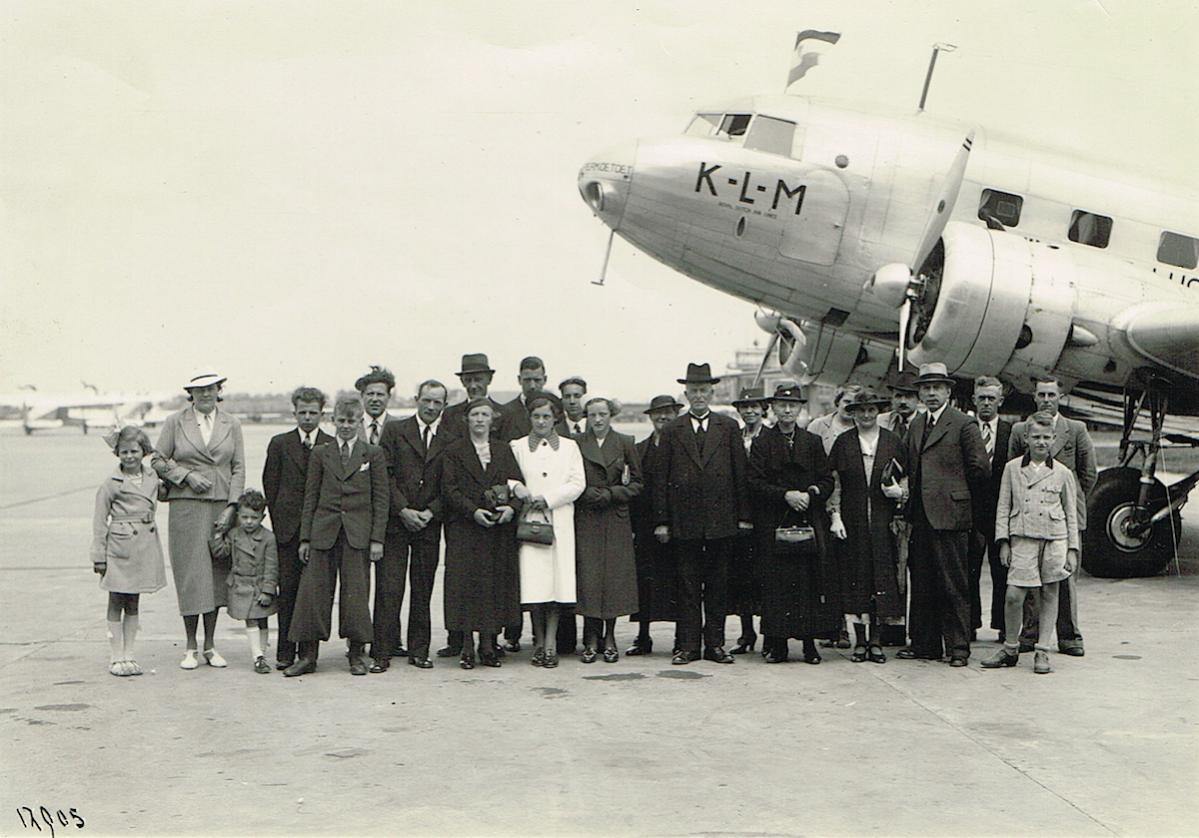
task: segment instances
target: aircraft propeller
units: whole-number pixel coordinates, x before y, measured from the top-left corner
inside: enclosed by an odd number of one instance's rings
[[[865,290],[872,293],[886,303],[899,307],[899,368],[903,369],[906,362],[906,352],[913,305],[921,303],[926,283],[922,270],[940,239],[948,222],[961,187],[974,137],[972,130],[964,140],[947,173],[936,203],[926,222],[923,233],[910,264],[892,263],[883,266],[866,281]]]

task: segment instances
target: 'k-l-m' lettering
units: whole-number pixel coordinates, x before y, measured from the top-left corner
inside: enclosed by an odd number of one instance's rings
[[[781,195],[785,193],[786,199],[797,198],[794,215],[799,215],[801,210],[806,190],[806,185],[801,185],[792,191],[785,182],[780,178],[777,182],[776,189],[772,206],[772,210],[777,210]]]
[[[712,181],[711,177],[716,171],[722,167],[719,163],[708,167],[705,162],[701,162],[699,166],[699,171],[695,188],[696,193],[701,191],[702,185],[706,182],[712,196],[717,196],[717,192]]]
[[[746,192],[750,185],[751,175],[750,171],[746,171],[744,180],[741,188],[741,192],[738,200],[743,203],[750,204],[755,203],[754,199],[747,197]]]

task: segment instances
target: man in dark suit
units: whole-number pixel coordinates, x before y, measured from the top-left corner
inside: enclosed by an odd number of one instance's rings
[[[573,376],[566,379],[559,384],[559,389],[564,413],[561,431],[572,437],[580,436],[586,429],[585,405],[587,389],[587,382],[579,376]]]
[[[1072,471],[1076,479],[1078,502],[1077,506],[1080,536],[1086,530],[1086,497],[1095,486],[1098,476],[1095,449],[1085,425],[1080,421],[1068,419],[1060,414],[1061,381],[1049,377],[1036,381],[1034,395],[1037,409],[1054,416],[1055,439],[1050,452],[1052,457]],[[1077,565],[1072,574],[1059,587],[1057,630],[1059,651],[1066,655],[1082,657],[1085,652],[1078,620],[1076,580],[1079,572]],[[1032,650],[1038,635],[1039,611],[1032,595],[1026,599],[1020,650]],[[1027,438],[1028,422],[1020,422],[1013,427],[1008,448],[1008,459],[1023,456],[1028,450]]]
[[[333,441],[332,437],[319,428],[326,402],[326,395],[317,388],[301,387],[293,392],[291,399],[297,428],[275,436],[269,441],[262,479],[278,550],[279,573],[278,614],[278,637],[276,655],[276,669],[285,669],[295,661],[296,646],[287,639],[303,566],[298,557],[300,526],[309,459],[313,447]]]
[[[430,606],[441,541],[441,467],[444,442],[439,434],[448,389],[440,381],[428,380],[419,385],[416,399],[417,411],[415,416],[386,424],[381,443],[391,482],[389,529],[394,521],[399,548],[393,557],[386,552],[377,567],[375,601],[371,672],[378,673],[388,670],[390,653],[399,639],[400,612],[407,575],[411,581],[408,624],[408,664],[423,669],[433,668],[429,656],[431,629]]]
[[[926,412],[916,417],[908,432],[907,446],[911,475],[907,516],[912,525],[910,558],[911,580],[911,645],[896,652],[903,659],[940,659],[947,647],[952,667],[966,666],[970,653],[970,605],[968,585],[968,548],[973,521],[973,496],[982,491],[990,469],[978,424],[949,403],[953,382],[943,363],[922,364],[917,381]]]
[[[467,434],[466,419],[466,409],[472,400],[484,397],[492,404],[494,420],[491,433],[494,438],[499,439],[499,417],[503,406],[487,394],[496,371],[490,367],[488,357],[485,353],[467,353],[462,356],[458,377],[467,394],[464,400],[446,408],[442,414],[439,432],[443,436],[442,448]],[[463,633],[451,630],[447,632],[447,644],[436,652],[436,657],[458,657],[462,651]]]
[[[521,392],[519,396],[503,405],[499,422],[500,438],[504,441],[509,441],[527,436],[532,431],[526,401],[533,395],[544,391],[547,376],[543,361],[537,356],[529,356],[521,359],[518,376]]]
[[[389,488],[383,451],[357,438],[363,410],[358,398],[339,398],[333,410],[337,439],[315,449],[310,459],[301,520],[299,558],[304,565],[288,639],[300,645],[298,660],[284,671],[285,676],[294,677],[315,671],[319,641],[330,639],[333,599],[340,578],[339,635],[349,641],[349,661],[351,675],[367,675],[364,650],[373,633],[369,604],[369,562],[378,562],[382,557],[388,514]]]
[[[992,588],[989,626],[998,630],[1002,642],[1004,633],[1004,604],[1008,570],[999,561],[997,548],[994,543],[995,516],[1012,425],[998,416],[1004,398],[1002,382],[990,376],[981,376],[975,379],[972,399],[975,407],[975,415],[989,462],[988,478],[975,501],[975,522],[970,544],[969,559],[972,628],[976,631],[982,627],[982,606],[979,586],[984,553],[988,559]]]
[[[654,535],[661,543],[673,542],[678,560],[679,592],[678,650],[671,663],[682,665],[699,659],[702,634],[704,659],[730,664],[736,661],[724,648],[724,625],[728,608],[727,564],[739,529],[752,529],[747,481],[747,460],[738,423],[729,417],[713,413],[709,408],[717,378],[712,377],[709,364],[689,364],[686,378],[680,380],[691,410],[669,424],[662,433],[664,472],[654,486],[653,512],[656,523]]]

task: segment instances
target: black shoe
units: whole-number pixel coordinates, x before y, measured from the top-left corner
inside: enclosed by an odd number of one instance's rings
[[[673,656],[671,661],[672,665],[685,665],[697,660],[701,657],[698,652],[691,652],[684,650],[678,650]]]
[[[276,661],[275,666],[275,670],[285,670],[291,666],[296,660],[286,660],[280,659]]]
[[[964,667],[968,666],[968,661],[966,658],[958,657],[952,657],[949,662],[950,666],[957,668]]]
[[[284,677],[295,677],[315,672],[316,668],[316,660],[308,657],[301,657],[284,670]]]
[[[379,674],[387,671],[390,666],[389,658],[383,657],[375,658],[372,664],[369,668],[369,673]]]
[[[506,641],[503,645],[503,650],[508,653],[519,653],[521,650],[521,645],[518,639],[511,641]]]
[[[498,668],[502,666],[502,662],[500,661],[499,657],[493,654],[482,654],[479,659],[481,664],[487,667]]]
[[[389,657],[402,658],[410,656],[409,652],[401,643],[397,643],[395,647],[391,651]]]
[[[644,641],[636,640],[625,652],[625,656],[644,656],[652,654],[653,645],[652,640]]]
[[[1032,641],[1027,641],[1021,638],[1019,642],[1019,653],[1033,653],[1035,650],[1035,643]]]
[[[590,646],[586,646],[581,656],[581,662],[585,664],[592,664],[596,662],[598,655],[596,649]]]
[[[461,647],[453,647],[448,645],[439,649],[435,653],[437,657],[457,657],[461,655]]]
[[[361,656],[357,655],[349,658],[349,670],[351,675],[358,676],[365,676],[368,672],[368,668],[364,660]]]
[[[422,669],[431,669],[435,665],[426,657],[414,656],[410,656],[408,660],[409,665]]]
[[[764,653],[764,659],[767,664],[778,664],[787,662],[789,660],[789,656],[787,652],[776,652],[775,650],[771,650]]]
[[[896,657],[900,659],[909,660],[941,660],[941,655],[933,655],[916,651],[909,647],[900,648],[896,653]]]
[[[988,658],[981,661],[981,668],[990,668],[1013,667],[1019,663],[1019,653],[1011,653],[1004,648],[1000,648],[995,654]]]
[[[757,643],[757,635],[750,635],[752,636],[739,638],[736,646],[730,650],[730,654],[735,655],[740,655],[753,651]]]
[[[735,663],[735,658],[728,654],[722,646],[705,648],[702,659],[722,664],[731,664]]]
[[[607,663],[614,663],[618,661],[620,656],[618,650],[613,647],[605,648],[602,653],[603,660]]]
[[[1085,656],[1085,651],[1083,646],[1079,645],[1071,645],[1067,646],[1059,644],[1059,652],[1064,655],[1076,657],[1081,657]]]
[[[464,670],[473,670],[475,667],[475,660],[473,655],[461,655],[459,665]]]

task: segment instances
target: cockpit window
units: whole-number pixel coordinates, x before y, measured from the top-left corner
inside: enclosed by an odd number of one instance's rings
[[[719,128],[718,134],[727,136],[731,138],[738,138],[744,136],[749,127],[752,118],[752,114],[726,114]]]
[[[696,136],[707,137],[712,135],[714,131],[718,129],[723,119],[724,115],[720,113],[698,113],[692,120],[686,129],[685,134],[691,136]]]
[[[746,148],[788,156],[792,156],[792,150],[796,124],[792,122],[762,115],[758,115],[747,134],[744,144]]]

